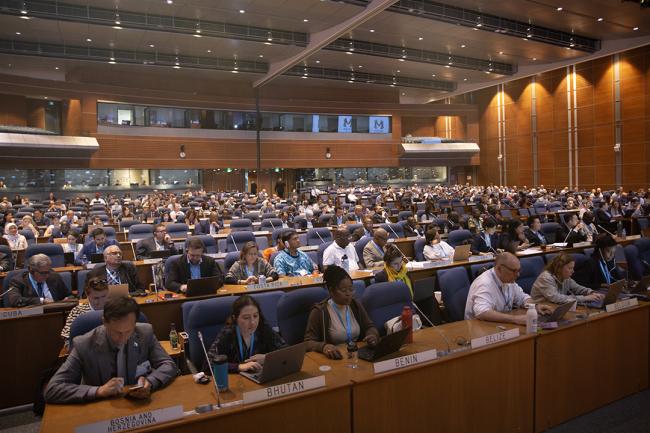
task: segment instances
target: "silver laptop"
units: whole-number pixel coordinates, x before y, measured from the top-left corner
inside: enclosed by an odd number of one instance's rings
[[[306,350],[306,343],[302,343],[280,349],[266,354],[262,370],[256,373],[240,372],[241,375],[259,384],[261,384],[299,372],[301,370]]]
[[[574,305],[576,301],[570,301],[556,307],[554,311],[549,315],[544,316],[540,315],[538,318],[538,322],[542,323],[559,322],[564,316],[567,312],[571,310],[572,306]]]
[[[471,245],[467,244],[463,244],[461,245],[457,245],[454,249],[454,253],[453,260],[454,262],[459,261],[467,261],[471,255]]]

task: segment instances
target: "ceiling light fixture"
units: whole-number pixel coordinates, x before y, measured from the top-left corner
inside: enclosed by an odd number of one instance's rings
[[[245,12],[245,10],[241,9],[239,11],[240,14],[244,14]]]
[[[373,33],[376,31],[374,29],[370,29],[369,32]]]
[[[561,11],[564,9],[561,7],[557,7],[556,9],[557,11]]]
[[[425,38],[422,37],[418,37],[418,40],[421,41]]]
[[[16,35],[19,36],[23,33],[20,32],[15,32]]]
[[[631,30],[635,31],[639,30],[639,27],[636,27],[636,26]]]
[[[305,19],[307,18],[303,19],[303,22],[307,23],[308,21],[309,23],[309,19]]]
[[[88,43],[92,42],[92,39],[90,38],[86,38],[86,42],[88,42]]]
[[[602,22],[604,20],[602,19],[604,18],[601,17],[597,18],[598,23],[599,22]]]
[[[169,5],[173,4],[173,0],[166,0],[166,3]]]
[[[467,46],[465,44],[460,44],[462,45],[459,47],[464,48]]]

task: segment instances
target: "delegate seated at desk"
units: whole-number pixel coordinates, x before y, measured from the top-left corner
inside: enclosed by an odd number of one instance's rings
[[[49,403],[79,403],[124,395],[123,385],[141,385],[143,387],[128,393],[129,397],[145,399],[149,397],[150,393],[165,386],[177,376],[177,367],[155,337],[152,326],[146,323],[135,323],[139,313],[138,303],[131,297],[116,296],[109,299],[104,306],[102,325],[87,333],[74,339],[74,347],[67,359],[51,379],[45,391],[45,400]]]
[[[169,271],[165,278],[165,286],[169,291],[185,293],[187,290],[187,283],[189,279],[196,279],[216,276],[218,281],[215,287],[215,291],[223,285],[224,276],[215,259],[204,254],[206,248],[200,238],[189,238],[186,253],[171,262]]]
[[[284,249],[276,255],[274,265],[277,271],[280,276],[302,276],[314,273],[315,266],[307,254],[298,249],[301,245],[298,234],[295,230],[286,230],[282,233],[281,240],[284,244]]]
[[[495,252],[499,245],[498,235],[496,233],[496,224],[494,220],[489,219],[483,224],[484,230],[474,236],[471,247],[472,254],[477,255],[486,255]]]
[[[379,268],[384,266],[384,260],[385,248],[389,238],[388,232],[384,228],[379,228],[374,231],[372,240],[366,243],[363,250],[363,258],[366,268],[370,269],[373,268]]]
[[[94,254],[98,254],[103,253],[105,248],[112,245],[119,246],[116,240],[112,239],[107,239],[105,231],[100,226],[91,232],[92,241],[85,244],[83,248],[75,260],[75,264],[81,265],[83,261],[90,261],[91,256]]]
[[[170,251],[170,255],[174,255],[178,254],[177,250],[175,246],[167,232],[166,226],[163,224],[156,224],[154,227],[153,237],[145,238],[137,242],[136,247],[136,255],[137,259],[150,258],[152,251]]]
[[[226,355],[228,359],[228,372],[235,373],[242,371],[249,371],[256,372],[261,370],[266,354],[287,346],[281,336],[271,328],[265,320],[258,302],[252,297],[248,295],[242,295],[234,301],[230,317],[211,346],[207,357],[213,362],[217,355]],[[204,364],[204,370],[211,371],[210,367]]]
[[[520,272],[521,268],[519,260],[516,256],[507,252],[496,255],[495,266],[491,269],[484,272],[475,279],[470,287],[465,308],[465,319],[470,320],[476,318],[482,320],[498,322],[507,322],[522,325],[526,324],[526,316],[505,314],[517,307],[523,307],[528,304],[532,303],[532,298],[515,282]],[[553,310],[545,305],[536,305],[538,312],[542,314],[549,314]]]
[[[354,293],[351,277],[345,270],[335,265],[330,265],[324,273],[324,280],[330,296],[312,307],[309,317],[304,339],[308,344],[308,350],[321,352],[331,359],[342,359],[342,354],[335,345],[347,343],[363,340],[373,347],[378,341],[379,333],[361,303],[353,297]]]
[[[47,304],[62,300],[70,294],[69,290],[65,285],[62,279],[56,272],[52,271],[52,263],[50,258],[44,254],[36,254],[28,259],[27,264],[27,270],[14,276],[10,282],[7,290],[5,294],[7,305],[12,308],[43,304]]]
[[[259,257],[259,247],[255,242],[251,241],[245,244],[240,253],[240,259],[233,264],[226,275],[225,280],[225,284],[258,284],[260,276],[265,276],[269,281],[278,280],[278,272],[263,258]]]
[[[545,302],[549,302],[559,304],[577,300],[578,303],[583,303],[600,300],[604,298],[603,294],[594,291],[577,283],[571,278],[573,274],[575,265],[575,259],[571,254],[561,253],[550,261],[545,269],[538,277],[532,286],[531,295],[534,303]]]
[[[129,292],[145,292],[145,284],[140,281],[137,270],[134,264],[130,262],[122,260],[122,253],[119,246],[111,245],[104,250],[103,254],[104,260],[104,264],[97,264],[88,274],[88,278],[97,277],[104,277],[109,285],[129,284]]]
[[[596,237],[594,250],[590,258],[579,266],[576,270],[574,278],[576,282],[593,290],[597,290],[624,278],[615,261],[615,254],[617,246],[616,240],[610,235],[606,233],[601,233]]]
[[[440,260],[452,258],[455,252],[454,248],[446,242],[442,240],[438,228],[431,228],[426,233],[425,240],[426,244],[423,251],[423,254],[426,260]]]
[[[343,267],[348,271],[358,270],[360,268],[359,261],[355,248],[350,242],[351,238],[347,226],[341,225],[334,231],[333,235],[334,241],[323,251],[323,263],[324,269],[331,265],[335,265]]]
[[[84,289],[84,293],[88,302],[81,302],[73,308],[67,316],[65,325],[60,334],[66,347],[69,345],[70,331],[72,324],[76,318],[91,311],[96,311],[103,310],[105,304],[108,298],[109,293],[108,289],[109,289],[106,279],[102,276],[95,276],[97,277],[87,278]]]

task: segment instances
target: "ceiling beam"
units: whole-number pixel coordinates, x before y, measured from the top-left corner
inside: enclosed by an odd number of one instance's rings
[[[334,26],[311,35],[309,44],[299,53],[286,59],[276,62],[270,64],[269,72],[264,76],[253,83],[253,87],[258,88],[268,83],[294,66],[334,41],[341,36],[374,17],[398,1],[399,0],[372,0],[360,13]]]

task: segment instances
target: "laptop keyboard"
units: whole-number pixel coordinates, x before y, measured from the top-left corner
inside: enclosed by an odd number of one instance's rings
[[[364,346],[358,350],[358,356],[360,359],[367,360],[372,360],[374,357],[375,350],[374,349],[369,347],[370,346]]]

